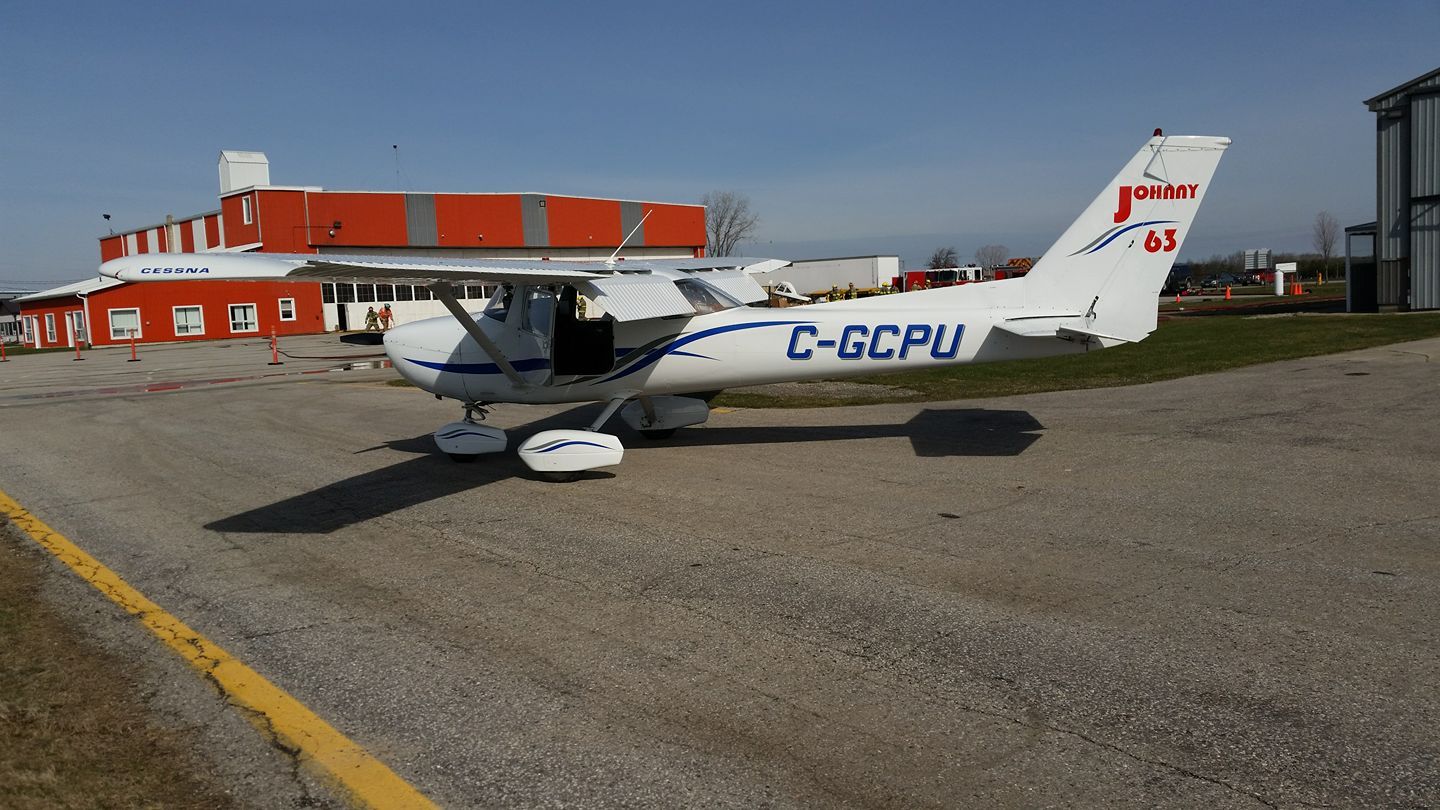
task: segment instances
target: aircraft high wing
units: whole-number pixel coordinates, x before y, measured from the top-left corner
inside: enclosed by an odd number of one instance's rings
[[[200,279],[250,280],[381,281],[427,285],[452,314],[396,327],[385,334],[385,348],[399,374],[422,389],[463,403],[464,417],[435,431],[436,445],[459,461],[505,450],[506,433],[479,423],[492,403],[605,402],[606,408],[587,430],[548,430],[530,437],[518,447],[524,462],[543,476],[571,478],[582,471],[618,463],[624,454],[620,439],[600,430],[616,413],[650,439],[708,419],[707,392],[744,385],[880,373],[934,366],[1077,353],[1144,339],[1156,327],[1158,295],[1230,139],[1199,136],[1163,136],[1157,131],[1024,278],[782,309],[752,306],[768,299],[752,275],[785,266],[785,260],[737,258],[579,262],[378,256],[243,254],[149,254],[106,261],[100,273],[125,281]],[[480,313],[468,313],[452,293],[453,284],[498,283],[501,289]]]

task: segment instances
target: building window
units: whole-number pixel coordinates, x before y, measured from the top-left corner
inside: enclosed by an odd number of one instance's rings
[[[138,309],[131,308],[127,309],[109,309],[110,336],[112,340],[126,340],[133,336],[137,338],[141,337],[141,324]]]
[[[490,296],[486,287],[478,285],[466,286],[466,297],[470,299],[476,299],[487,300]]]
[[[176,336],[193,335],[204,335],[203,313],[201,306],[178,306],[173,308],[175,331]]]
[[[414,300],[413,289],[410,285],[395,285],[395,301],[410,301]]]
[[[356,297],[359,302],[373,302],[376,300],[375,295],[375,288],[373,284],[356,284]]]
[[[395,300],[394,285],[388,284],[376,284],[376,291],[377,301],[386,302]]]
[[[58,340],[56,331],[55,316],[53,312],[45,314],[46,339],[47,343],[54,344]]]
[[[82,310],[76,310],[65,313],[66,323],[72,347],[76,342],[83,343],[90,342],[87,332],[87,324]]]
[[[321,283],[322,303],[328,304],[332,304],[336,302],[335,283]]]
[[[255,304],[238,304],[229,306],[231,332],[253,332],[258,331],[258,326]]]
[[[38,331],[36,323],[36,318],[33,316],[26,316],[23,318],[24,330],[24,342],[38,345]]]
[[[243,224],[249,225],[253,223],[253,218],[252,201],[251,196],[247,194],[242,199],[242,216]]]
[[[283,298],[279,300],[279,315],[281,321],[296,321],[295,306],[295,300],[292,298]]]
[[[353,303],[355,300],[355,285],[350,283],[335,283],[336,303]]]

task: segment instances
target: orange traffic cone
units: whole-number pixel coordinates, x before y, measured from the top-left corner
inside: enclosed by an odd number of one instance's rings
[[[1231,288],[1228,284],[1225,289],[1225,293],[1224,300],[1231,300],[1232,295],[1231,292]]]
[[[1175,304],[1180,304],[1181,302],[1181,297],[1180,293],[1177,292],[1175,299]]]

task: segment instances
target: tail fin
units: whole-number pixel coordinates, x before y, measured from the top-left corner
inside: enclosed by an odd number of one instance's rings
[[[1223,153],[1232,141],[1224,137],[1163,136],[1152,137],[1037,263],[1025,278],[1026,308],[1083,313],[1087,330],[1128,341],[1140,340],[1156,328],[1158,297]]]

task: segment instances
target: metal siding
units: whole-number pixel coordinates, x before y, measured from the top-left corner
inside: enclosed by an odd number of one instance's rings
[[[408,246],[439,246],[435,204],[434,194],[409,193],[405,194],[405,208]]]
[[[1403,173],[1408,126],[1408,122],[1402,119],[1383,118],[1379,118],[1377,148],[1378,152],[1377,179],[1377,256],[1380,261],[1398,260],[1404,256],[1404,221],[1408,206]]]
[[[1432,200],[1424,202],[1415,202],[1412,207],[1414,217],[1411,224],[1411,309],[1440,309],[1440,202]]]
[[[549,245],[548,213],[545,204],[545,196],[536,194],[521,194],[522,222],[524,234],[524,244],[528,247],[545,247]]]
[[[1411,307],[1415,309],[1440,309],[1440,94],[1432,92],[1411,97],[1410,112],[1410,233]],[[1440,76],[1421,85],[1430,88],[1440,86]],[[1413,198],[1429,198],[1422,201]]]
[[[1440,94],[1430,94],[1413,98],[1410,111],[1411,133],[1411,196],[1418,197],[1440,195]]]
[[[643,221],[643,207],[641,203],[629,201],[621,201],[621,236],[627,246],[636,246],[645,245]],[[638,225],[639,229],[635,231],[634,236],[630,236],[632,230],[636,229]]]
[[[1391,260],[1378,263],[1377,268],[1377,305],[1391,307],[1400,305],[1400,292],[1403,286],[1401,279],[1402,275],[1402,260]]]
[[[1440,74],[1421,81],[1416,81],[1404,84],[1394,92],[1383,97],[1378,97],[1367,101],[1373,111],[1379,111],[1387,109],[1403,104],[1409,95],[1419,92],[1440,88]]]

